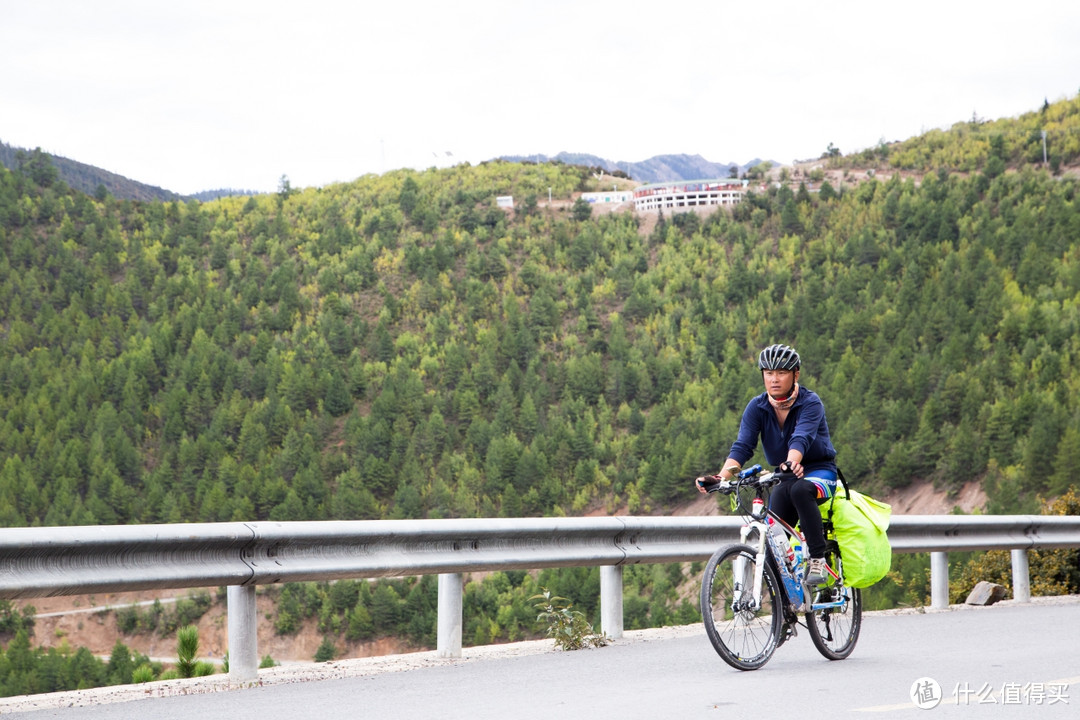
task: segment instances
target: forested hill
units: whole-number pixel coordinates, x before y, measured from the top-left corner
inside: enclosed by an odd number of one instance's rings
[[[792,184],[751,195],[732,212],[665,216],[647,236],[631,212],[591,216],[588,204],[564,205],[590,178],[588,170],[562,165],[489,164],[364,177],[350,184],[202,203],[101,200],[6,169],[0,172],[0,519],[2,525],[571,514],[599,508],[650,514],[688,496],[692,476],[717,468],[735,433],[740,412],[761,381],[753,360],[762,344],[790,341],[804,356],[804,384],[824,397],[845,474],[868,489],[932,479],[947,486],[983,477],[994,511],[1034,510],[1037,494],[1057,494],[1071,484],[1080,444],[1080,222],[1076,183],[1025,163],[1001,169],[1000,144],[990,143],[979,166],[960,176],[943,167],[918,181],[895,178],[813,192]],[[496,195],[514,195],[515,212],[495,208]]]
[[[845,156],[832,158],[831,163],[837,167],[864,167],[885,160],[888,167],[927,172],[932,172],[942,168],[955,172],[985,171],[992,175],[1002,173],[1006,168],[1046,163],[1056,176],[1070,167],[1072,176],[1077,177],[1077,161],[1080,156],[1080,115],[1077,108],[1080,96],[1051,104],[1046,100],[1039,109],[1013,118],[987,120],[976,117],[953,124],[948,130],[936,129],[901,142],[885,143]]]
[[[39,148],[32,150],[23,150],[0,142],[0,165],[12,169],[20,168],[20,164],[29,166],[22,169],[31,176],[47,167],[53,176],[75,190],[92,195],[108,194],[121,199],[153,201],[171,201],[184,199],[179,194],[159,187],[138,182],[112,172],[81,162],[43,152]],[[221,194],[228,194],[223,191],[217,191]]]

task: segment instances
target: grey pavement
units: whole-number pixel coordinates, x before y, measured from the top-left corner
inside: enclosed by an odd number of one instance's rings
[[[1055,603],[1012,604],[921,613],[866,613],[858,645],[848,660],[829,662],[818,654],[805,631],[780,648],[767,666],[752,673],[729,668],[715,653],[703,632],[684,629],[669,638],[658,632],[621,640],[607,647],[571,652],[546,651],[518,656],[430,662],[402,671],[77,707],[63,707],[24,712],[0,704],[0,714],[8,718],[86,720],[113,718],[152,718],[159,720],[234,718],[321,720],[328,718],[437,718],[451,720],[587,718],[591,720],[677,718],[681,719],[774,716],[917,718],[1026,718],[1080,718],[1080,598],[1072,596]],[[934,708],[919,709],[912,698],[924,701],[941,700]]]

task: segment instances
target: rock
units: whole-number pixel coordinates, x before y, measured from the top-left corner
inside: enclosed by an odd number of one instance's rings
[[[1007,592],[1005,587],[999,584],[986,581],[979,581],[966,599],[966,604],[975,605],[991,605],[1005,598]]]

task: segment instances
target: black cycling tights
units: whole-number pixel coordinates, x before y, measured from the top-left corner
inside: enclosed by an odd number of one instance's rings
[[[817,487],[807,479],[791,479],[783,481],[773,488],[770,499],[770,508],[789,525],[793,526],[798,523],[806,539],[806,543],[810,558],[820,558],[824,557],[826,547],[822,519],[817,501]]]

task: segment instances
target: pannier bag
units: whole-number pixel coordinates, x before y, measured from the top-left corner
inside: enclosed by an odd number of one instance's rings
[[[887,533],[891,517],[891,506],[856,491],[849,489],[841,476],[842,481],[831,501],[819,506],[826,523],[831,522],[835,538],[840,548],[846,585],[855,588],[868,587],[883,578],[890,569],[892,552]]]

